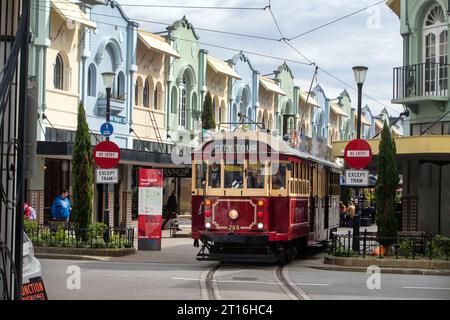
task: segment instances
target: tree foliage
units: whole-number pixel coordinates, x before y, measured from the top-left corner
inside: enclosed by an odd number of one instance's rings
[[[377,164],[377,171],[378,175],[376,185],[375,195],[377,215],[376,222],[377,221],[379,241],[381,245],[387,246],[392,244],[390,241],[381,239],[383,237],[395,237],[397,232],[397,219],[395,213],[395,198],[399,180],[399,175],[395,157],[396,155],[396,149],[395,142],[392,137],[389,128],[385,122],[381,135],[381,141],[379,147],[379,154]]]
[[[202,114],[201,120],[202,122],[202,129],[208,130],[211,129],[215,129],[216,125],[214,119],[214,111],[212,105],[212,100],[211,96],[208,92],[205,97]]]
[[[78,111],[78,119],[75,143],[73,151],[72,173],[73,175],[73,214],[75,222],[82,228],[87,228],[91,223],[93,191],[93,157],[91,147],[91,139],[84,108],[82,103],[80,103]]]

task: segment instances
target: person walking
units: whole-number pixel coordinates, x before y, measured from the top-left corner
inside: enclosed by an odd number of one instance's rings
[[[51,207],[51,219],[55,221],[63,221],[67,223],[69,222],[71,212],[72,208],[70,201],[68,197],[68,191],[67,189],[63,189],[60,195],[57,195],[54,200]]]
[[[163,230],[167,222],[171,219],[175,218],[178,210],[177,202],[175,194],[176,190],[173,190],[167,201],[166,208],[166,216],[162,226],[162,228]]]
[[[354,216],[355,218],[356,213],[356,209],[354,204],[351,200],[347,209],[346,220],[346,226],[349,227],[350,225],[350,221],[352,222],[351,226],[353,226]]]

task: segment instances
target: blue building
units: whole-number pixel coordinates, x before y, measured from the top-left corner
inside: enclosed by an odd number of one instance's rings
[[[232,88],[230,96],[230,122],[235,123],[239,122],[238,114],[240,113],[244,115],[249,119],[256,122],[256,111],[259,105],[259,79],[260,75],[259,72],[254,69],[249,60],[242,52],[236,55],[229,61],[236,73],[240,75],[242,79],[238,80],[232,80]],[[251,128],[254,128],[254,125],[250,125]],[[233,124],[231,128],[236,127]],[[243,122],[249,122],[247,120]]]

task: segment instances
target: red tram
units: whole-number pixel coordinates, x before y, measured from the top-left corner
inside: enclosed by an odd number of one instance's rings
[[[285,263],[300,253],[305,251],[308,246],[328,240],[332,231],[339,225],[339,182],[340,168],[334,163],[326,161],[292,148],[285,142],[262,131],[239,131],[219,133],[197,147],[192,154],[192,237],[203,244],[197,258],[203,260],[238,261],[246,262],[260,261]]]

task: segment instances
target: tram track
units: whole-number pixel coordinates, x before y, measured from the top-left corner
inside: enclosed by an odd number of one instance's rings
[[[306,294],[300,287],[291,281],[289,277],[286,269],[284,268],[289,265],[283,265],[281,266],[276,266],[273,270],[273,275],[276,282],[281,288],[288,298],[292,300],[311,300],[311,297]],[[219,281],[215,277],[217,271],[222,267],[222,263],[218,263],[208,270],[204,279],[204,289],[205,293],[203,295],[205,299],[212,300],[222,300],[222,298],[218,286]]]

